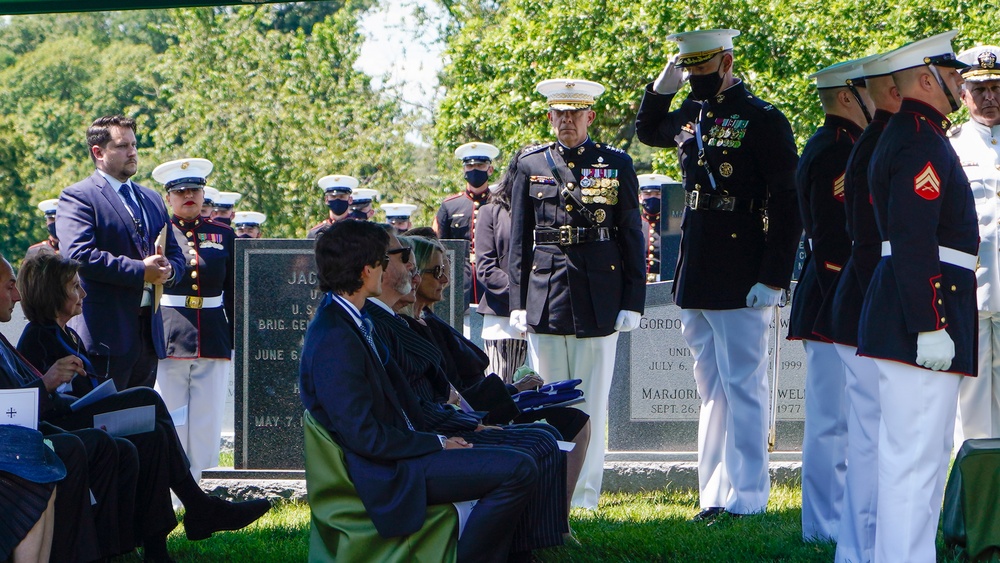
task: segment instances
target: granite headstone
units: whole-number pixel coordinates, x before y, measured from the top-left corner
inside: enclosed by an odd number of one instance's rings
[[[681,333],[680,310],[672,301],[671,293],[672,281],[648,284],[645,312],[638,329],[619,336],[614,378],[609,403],[609,451],[661,451],[690,452],[697,451],[697,430],[700,402],[692,372],[693,359]],[[768,347],[773,355],[776,336],[780,347],[777,411],[777,450],[800,450],[804,415],[804,392],[805,373],[804,352],[801,343],[786,341],[788,308],[779,310],[780,322],[777,331],[772,324]],[[773,381],[769,362],[769,382]]]

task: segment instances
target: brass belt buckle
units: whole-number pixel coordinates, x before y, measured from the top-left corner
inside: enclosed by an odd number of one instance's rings
[[[186,296],[185,307],[191,309],[201,309],[203,305],[203,298],[198,296]]]
[[[565,225],[559,228],[559,244],[563,246],[573,244],[573,228],[569,226]]]

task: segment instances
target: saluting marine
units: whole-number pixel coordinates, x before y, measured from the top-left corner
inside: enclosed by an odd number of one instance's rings
[[[489,179],[494,171],[493,161],[499,154],[499,149],[491,144],[479,142],[471,142],[459,146],[455,151],[455,156],[462,161],[466,187],[462,192],[446,198],[434,218],[432,226],[440,239],[461,239],[470,241],[470,257],[465,266],[464,279],[465,296],[469,303],[474,304],[479,302],[484,292],[473,272],[475,261],[475,245],[474,236],[479,209],[489,201]]]
[[[39,203],[37,207],[43,213],[46,223],[46,229],[49,235],[47,239],[30,246],[26,251],[25,260],[39,253],[44,252],[59,253],[58,242],[55,232],[55,221],[57,210],[58,199],[48,199]]]
[[[680,249],[674,284],[674,300],[681,309],[682,331],[695,360],[694,375],[701,400],[699,427],[699,476],[701,512],[695,520],[707,520],[727,511],[740,515],[764,511],[769,495],[767,442],[769,393],[766,375],[769,322],[789,285],[801,226],[797,211],[794,177],[798,157],[790,125],[779,109],[749,93],[743,82],[733,76],[733,40],[739,30],[702,30],[672,35],[667,38],[678,43],[680,52],[646,90],[635,121],[638,140],[654,147],[678,147],[686,199]],[[670,110],[671,102],[686,79],[692,90],[675,111]]]
[[[177,427],[178,435],[190,461],[192,475],[197,481],[204,469],[218,465],[221,433],[234,337],[234,231],[228,226],[200,216],[205,179],[214,167],[207,159],[191,158],[167,162],[154,169],[152,178],[164,184],[172,214],[172,236],[183,250],[187,264],[177,284],[164,290],[159,304],[163,311],[167,358],[159,360],[155,387],[171,412],[187,406],[188,423]]]
[[[869,120],[871,103],[867,93],[861,61],[849,61],[824,68],[813,75],[825,116],[824,121],[805,145],[798,166],[796,177],[800,214],[807,239],[806,257],[791,309],[788,340],[802,340],[806,355],[805,420],[802,450],[802,536],[805,541],[837,541],[843,500],[847,453],[847,413],[844,365],[833,344],[815,333],[822,303],[832,297],[839,276],[850,254],[851,244],[846,228],[844,197],[847,161],[854,144]]]
[[[881,416],[878,450],[878,493],[874,561],[934,561],[936,535],[946,473],[950,458],[959,385],[963,375],[975,376],[977,311],[975,271],[979,238],[974,197],[958,157],[944,134],[952,125],[945,115],[959,109],[958,98],[962,79],[957,70],[967,66],[954,56],[950,41],[958,32],[951,31],[904,46],[885,56],[903,100],[899,112],[892,116],[875,148],[869,168],[868,181],[882,243],[881,257],[865,297],[859,330],[859,354],[874,358],[878,369]]]
[[[307,239],[315,239],[319,232],[337,221],[349,218],[349,208],[352,201],[352,191],[359,186],[359,181],[353,177],[345,175],[328,175],[318,179],[318,186],[324,191],[324,201],[329,210],[328,217],[308,231]]]
[[[637,177],[640,189],[639,197],[646,253],[646,283],[661,281],[661,236],[662,186],[673,181],[668,176],[660,174],[642,174]]]
[[[597,114],[590,108],[605,87],[586,80],[554,79],[538,83],[537,90],[549,100],[548,118],[559,141],[524,149],[513,165],[509,270],[511,326],[527,334],[529,364],[549,381],[581,378],[586,402],[583,408],[592,418],[592,432],[585,466],[573,496],[573,505],[596,509],[602,484],[608,397],[612,379],[618,332],[632,330],[639,324],[645,301],[645,274],[643,240],[638,201],[638,184],[631,158],[623,151],[591,140],[587,131]]]

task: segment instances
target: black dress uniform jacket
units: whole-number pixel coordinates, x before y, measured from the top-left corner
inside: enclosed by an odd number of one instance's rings
[[[814,328],[822,304],[827,297],[832,295],[840,273],[850,254],[851,243],[846,228],[845,191],[846,167],[853,145],[862,132],[861,127],[849,120],[838,116],[827,115],[823,124],[808,141],[803,150],[796,175],[799,209],[807,241],[805,262],[791,307],[788,338],[815,340]]]
[[[450,196],[444,200],[435,217],[440,239],[453,239],[466,240],[470,242],[470,254],[475,252],[474,235],[480,209],[488,201],[489,191],[487,190],[479,194],[474,194],[467,189],[461,193]],[[476,278],[471,261],[465,264],[464,279],[464,289],[468,303],[477,303],[482,299],[483,289]]]
[[[211,308],[163,307],[164,327],[167,339],[167,356],[176,359],[211,358],[216,359],[230,359],[233,348],[234,334],[233,316],[234,312],[234,247],[235,233],[229,226],[199,217],[189,221],[173,216],[172,221],[173,235],[182,249],[186,260],[186,269],[176,285],[164,290],[164,294],[198,298],[208,298],[222,296],[223,306]],[[192,299],[192,304],[197,304],[198,299]]]
[[[619,310],[643,312],[645,297],[645,273],[643,239],[638,200],[638,182],[631,159],[625,152],[587,139],[581,146],[570,149],[555,142],[523,150],[515,162],[513,178],[510,266],[510,310],[526,309],[529,330],[536,333],[599,337],[612,334]],[[612,240],[596,240],[569,245],[547,244],[532,245],[535,229],[557,229],[561,227],[584,228],[607,227]],[[566,198],[547,161],[546,152],[551,150],[560,178],[572,187],[577,199],[594,213],[599,225],[593,225],[581,214],[577,203]]]
[[[674,284],[674,301],[682,308],[707,309],[733,309],[746,307],[746,295],[756,282],[775,287],[789,287],[801,225],[797,211],[794,177],[797,161],[797,153],[789,122],[779,110],[749,93],[741,81],[705,102],[699,102],[688,96],[677,110],[669,111],[674,94],[659,95],[648,85],[636,118],[636,132],[640,141],[654,147],[678,147],[685,192],[699,192],[702,196],[735,197],[738,206],[752,206],[752,211],[695,210],[686,208],[682,219],[680,249]],[[699,160],[695,125],[700,121],[704,159]],[[706,166],[710,169],[717,188],[712,189]],[[761,210],[766,205],[766,218]]]
[[[847,231],[851,241],[851,254],[838,279],[833,295],[826,295],[814,328],[814,333],[835,343],[856,347],[858,343],[858,329],[863,301],[874,270],[880,259],[880,237],[869,192],[867,172],[875,146],[892,114],[884,110],[876,110],[871,122],[855,143],[848,160],[844,188]]]
[[[480,209],[475,232],[476,278],[483,291],[476,311],[482,315],[510,316],[509,298],[509,278],[508,274],[511,220],[510,210],[497,203],[488,203]]]
[[[923,102],[904,98],[900,111],[891,118],[875,148],[869,168],[868,179],[878,227],[883,240],[891,242],[891,256],[883,256],[877,266],[867,292],[862,312],[859,336],[859,354],[916,365],[917,333],[945,329],[955,344],[955,356],[948,371],[975,376],[978,353],[976,283],[974,271],[939,260],[939,246],[976,256],[978,249],[978,223],[973,195],[959,159],[944,134],[951,124],[941,113]]]
[[[656,276],[660,274],[661,256],[661,251],[660,220],[663,214],[650,215],[643,212],[641,215],[646,253],[646,264],[647,282],[656,282]]]

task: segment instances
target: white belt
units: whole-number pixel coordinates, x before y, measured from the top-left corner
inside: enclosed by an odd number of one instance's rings
[[[949,247],[939,246],[939,261],[970,270],[975,271],[978,263],[978,256],[966,253]],[[881,246],[881,256],[891,256],[892,254],[890,241],[882,241]]]
[[[812,238],[808,238],[807,241],[809,249],[812,250],[813,248],[813,240]]]
[[[171,295],[163,294],[160,299],[160,303],[162,306],[182,308],[198,309],[207,308],[216,308],[222,306],[222,296],[208,297],[204,297],[177,295]]]

